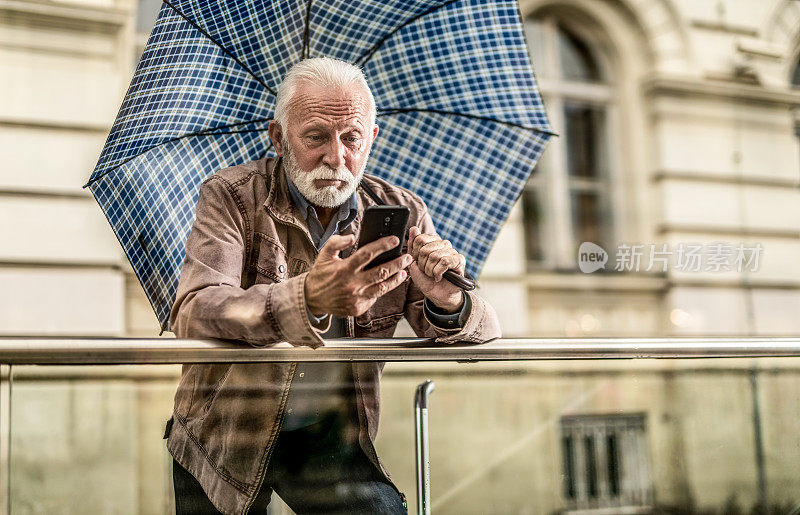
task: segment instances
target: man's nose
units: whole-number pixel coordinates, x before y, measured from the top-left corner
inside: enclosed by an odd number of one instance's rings
[[[332,168],[337,169],[345,163],[345,146],[337,139],[332,139],[323,157],[323,163]]]

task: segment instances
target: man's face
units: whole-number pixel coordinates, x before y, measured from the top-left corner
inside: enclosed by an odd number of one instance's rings
[[[303,195],[312,203],[318,206],[329,208],[341,205],[350,197],[357,186],[365,169],[372,142],[377,134],[377,126],[370,127],[368,99],[360,87],[345,92],[309,84],[300,84],[289,105],[287,127],[282,129],[280,153],[285,156],[284,164],[289,177]]]

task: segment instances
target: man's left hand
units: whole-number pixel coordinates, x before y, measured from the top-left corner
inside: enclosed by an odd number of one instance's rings
[[[408,232],[408,253],[415,259],[408,268],[412,280],[430,302],[446,312],[455,313],[461,309],[463,302],[462,290],[442,277],[446,270],[452,269],[463,275],[465,271],[466,258],[455,250],[449,241],[443,240],[435,235],[421,233],[418,227],[412,226]]]

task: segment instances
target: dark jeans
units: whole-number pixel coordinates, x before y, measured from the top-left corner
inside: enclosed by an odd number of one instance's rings
[[[407,514],[400,494],[389,484],[382,480],[378,471],[365,455],[357,443],[348,443],[343,436],[343,424],[339,415],[332,414],[320,422],[297,430],[280,432],[268,466],[265,479],[249,513],[265,513],[273,489],[298,514],[336,513]],[[176,515],[215,514],[220,513],[211,503],[195,478],[173,460],[173,480],[175,491]]]

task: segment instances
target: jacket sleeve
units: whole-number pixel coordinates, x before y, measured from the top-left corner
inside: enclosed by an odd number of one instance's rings
[[[239,207],[238,197],[222,177],[213,176],[202,184],[196,209],[196,218],[186,243],[186,254],[174,303],[170,315],[171,327],[178,338],[217,338],[243,341],[255,346],[263,346],[283,341],[296,345],[320,346],[324,343],[310,323],[305,306],[304,285],[307,273],[301,274],[279,283],[254,285],[246,289],[240,288],[245,256],[246,216]]]
[[[427,317],[424,307],[424,297],[422,293],[412,280],[409,285],[404,312],[405,317],[414,331],[418,336],[435,338],[436,343],[453,343],[458,342],[481,343],[501,337],[500,324],[495,310],[483,299],[473,291],[465,292],[469,299],[471,307],[462,328],[444,329],[433,324]],[[422,233],[436,234],[432,220],[426,208],[418,224]]]

